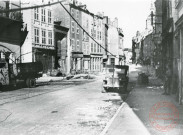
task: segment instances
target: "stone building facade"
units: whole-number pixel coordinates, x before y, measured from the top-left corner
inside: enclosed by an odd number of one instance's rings
[[[22,57],[22,62],[32,62],[41,61],[43,64],[43,69],[45,73],[54,69],[55,61],[55,50],[54,37],[54,33],[53,14],[51,5],[46,7],[43,7],[30,9],[26,10],[22,10],[23,17],[23,21],[27,24],[27,29],[29,32],[25,41],[21,49]],[[43,1],[45,2],[34,0],[30,0],[29,2],[23,3],[22,1],[21,7],[28,7],[37,5],[46,4],[49,2],[47,1]]]

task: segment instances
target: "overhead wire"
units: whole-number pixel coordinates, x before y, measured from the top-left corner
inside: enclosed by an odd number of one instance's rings
[[[31,9],[43,7],[49,6],[61,3],[62,2],[67,1],[65,0],[61,0],[63,1],[59,1],[51,3],[50,2],[47,4],[45,4],[33,6],[21,8],[7,9],[2,10],[1,8],[0,13],[13,12],[18,11]]]

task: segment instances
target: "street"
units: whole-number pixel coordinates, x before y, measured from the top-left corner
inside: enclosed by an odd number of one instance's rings
[[[30,89],[26,88],[13,91],[4,92],[0,93],[1,97],[1,102],[3,102],[0,107],[0,114],[1,112],[0,121],[1,121],[0,126],[1,134],[6,135],[23,135],[27,134],[31,135],[44,134],[80,135],[95,135],[100,133],[107,123],[115,113],[118,108],[121,104],[123,102],[120,95],[116,93],[101,93],[101,84],[102,80],[100,78],[94,81],[86,80],[82,80],[68,83],[60,82],[54,82],[49,85],[45,85]],[[12,96],[14,97],[10,100],[6,100]],[[22,91],[29,91],[26,93]],[[126,94],[123,95],[125,98]]]
[[[95,79],[85,79],[63,80],[41,85],[35,88],[24,88],[12,91],[0,92],[0,99],[1,103],[0,108],[0,129],[2,135],[55,135],[113,135],[124,134],[122,135],[145,134],[160,135],[164,134],[169,135],[173,134],[177,135],[181,135],[183,127],[183,108],[177,103],[173,97],[162,95],[163,90],[161,81],[150,77],[150,81],[148,85],[138,85],[137,80],[138,73],[144,70],[145,68],[140,66],[130,65],[130,69],[128,90],[129,94],[120,94],[113,92],[101,93],[102,81],[102,74],[97,76]],[[163,132],[158,130],[150,124],[149,116],[150,111],[154,104],[162,101],[166,101],[175,105],[179,112],[178,124],[174,128],[169,131]],[[165,120],[164,123],[161,125],[169,125]],[[167,109],[162,112],[167,113]]]

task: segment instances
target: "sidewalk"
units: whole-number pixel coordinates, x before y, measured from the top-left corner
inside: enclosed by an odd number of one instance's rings
[[[150,82],[148,86],[141,86],[137,84],[136,85],[133,90],[129,93],[127,100],[121,106],[116,114],[109,123],[100,135],[152,135],[181,135],[183,132],[183,106],[179,105],[177,101],[175,101],[175,99],[174,95],[161,95],[164,91],[162,87],[162,82],[154,77],[150,77]],[[156,129],[150,125],[149,117],[149,113],[154,104],[161,101],[165,101],[174,104],[177,109],[178,109],[179,113],[179,121],[175,128],[169,131],[165,132],[160,131]],[[133,80],[137,79],[137,75],[142,69],[144,69],[139,66],[137,67],[132,69],[131,72],[131,80]],[[164,113],[169,113],[165,111]]]

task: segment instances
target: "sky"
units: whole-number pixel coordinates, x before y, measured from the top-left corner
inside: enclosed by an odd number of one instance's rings
[[[124,44],[125,48],[131,48],[132,44],[132,37],[135,36],[137,30],[140,31],[144,31],[146,26],[146,20],[147,18],[150,14],[150,9],[152,1],[154,4],[154,0],[78,0],[78,2],[82,2],[82,4],[86,4],[89,11],[95,14],[98,12],[104,12],[104,15],[107,16],[113,20],[116,16],[118,19],[118,27],[120,27],[123,29],[124,37]]]

